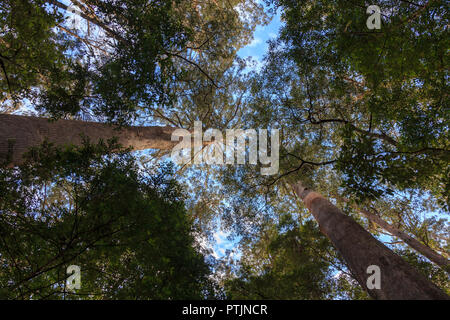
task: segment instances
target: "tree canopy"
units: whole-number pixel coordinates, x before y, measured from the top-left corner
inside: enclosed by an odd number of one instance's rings
[[[167,150],[153,150],[136,155],[113,140],[94,143],[85,138],[82,145],[55,146],[48,141],[30,150],[24,164],[14,167],[3,165],[0,170],[0,298],[19,299],[370,299],[339,251],[321,231],[305,204],[294,193],[291,185],[299,180],[323,195],[442,290],[449,294],[448,269],[424,258],[424,253],[411,251],[407,243],[370,218],[371,213],[448,261],[449,253],[450,166],[448,84],[448,3],[440,0],[380,0],[377,4],[381,9],[382,29],[369,30],[366,25],[368,3],[360,0],[264,0],[264,5],[255,0],[79,0],[75,1],[5,0],[0,5],[0,113],[31,114],[56,121],[60,119],[90,120],[120,127],[161,125],[192,130],[196,121],[201,121],[204,129],[280,129],[280,172],[270,176],[260,175],[261,165],[213,166],[191,163],[181,166],[171,165]],[[256,27],[264,27],[275,14],[281,17],[282,25],[277,36],[270,40],[260,68],[254,68],[237,53],[251,42]],[[229,252],[218,258],[205,244],[214,238],[218,224],[229,234],[239,254]],[[67,265],[78,264],[84,272],[82,290],[66,290]],[[200,151],[206,155],[224,147],[214,142]]]
[[[214,295],[214,288],[208,277],[210,273],[209,263],[200,251],[192,236],[192,224],[185,210],[179,186],[171,177],[172,169],[170,165],[163,166],[160,171],[147,175],[143,174],[130,154],[125,151],[118,153],[114,141],[93,145],[86,141],[85,145],[66,149],[45,145],[30,152],[29,161],[19,168],[2,168],[0,187],[2,197],[0,201],[1,251],[0,298],[41,299],[81,298],[102,299],[198,299]],[[83,272],[82,289],[75,292],[66,289],[64,280],[68,277],[65,270],[69,264],[77,264]]]

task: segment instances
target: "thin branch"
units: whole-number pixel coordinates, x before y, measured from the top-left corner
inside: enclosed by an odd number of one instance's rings
[[[214,87],[219,88],[219,87],[213,79],[209,76],[207,72],[206,72],[196,63],[192,61],[177,53],[176,53],[165,51],[166,54],[177,57],[185,61],[194,66],[203,74],[204,74],[213,85]]]
[[[127,41],[116,32],[114,31],[104,23],[94,17],[91,17],[82,12],[76,12],[73,14],[76,14],[88,21],[96,25],[104,30],[113,37],[118,40],[122,42],[126,42]],[[70,7],[66,5],[55,0],[47,0],[47,4],[48,3],[52,4],[64,10],[68,11],[69,8]]]

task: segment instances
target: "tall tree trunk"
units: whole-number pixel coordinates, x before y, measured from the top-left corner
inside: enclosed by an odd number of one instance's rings
[[[125,147],[131,147],[135,150],[141,150],[153,148],[156,149],[168,150],[174,147],[178,142],[171,142],[171,134],[178,128],[170,127],[123,127],[119,130],[118,128],[108,124],[74,120],[59,120],[51,123],[48,119],[35,117],[3,114],[0,114],[0,159],[4,160],[7,155],[11,156],[11,160],[10,165],[18,165],[23,162],[23,154],[28,151],[30,147],[39,145],[46,139],[50,142],[60,145],[70,144],[79,145],[82,143],[82,136],[89,138],[91,142],[96,143],[101,139],[106,140],[117,136],[119,144]]]
[[[376,239],[359,224],[340,210],[321,195],[306,188],[300,182],[293,185],[294,191],[305,204],[319,224],[321,230],[330,240],[343,257],[352,273],[363,288],[375,299],[450,299],[446,294],[430,281],[420,274],[405,261]],[[367,285],[368,279],[373,274],[369,273],[367,268],[372,265],[380,267],[381,283],[380,288],[369,289]]]
[[[421,254],[426,257],[431,261],[443,268],[446,272],[450,273],[450,261],[444,257],[439,254],[429,247],[423,244],[414,238],[383,220],[380,216],[370,211],[352,204],[353,208],[361,213],[371,221],[378,225],[391,234],[398,237],[412,248]],[[345,202],[349,202],[348,198],[347,200],[339,197],[338,199]]]

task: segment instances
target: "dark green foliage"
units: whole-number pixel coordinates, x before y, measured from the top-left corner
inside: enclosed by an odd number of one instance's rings
[[[102,39],[91,39],[78,30],[67,30],[61,7],[43,0],[5,0],[0,5],[0,109],[9,113],[24,105],[47,117],[93,119],[126,124],[137,118],[146,125],[162,123],[190,129],[194,120],[202,120],[206,128],[279,128],[281,139],[279,176],[261,176],[258,166],[248,166],[194,169],[186,176],[192,197],[185,204],[169,166],[148,173],[114,143],[60,148],[46,144],[30,152],[29,161],[19,168],[0,168],[0,298],[176,299],[214,297],[215,288],[208,278],[210,271],[203,255],[194,247],[193,224],[207,237],[220,217],[222,226],[239,238],[243,257],[237,266],[229,264],[225,290],[231,299],[326,299],[335,298],[368,299],[367,295],[352,278],[336,251],[314,225],[304,207],[292,194],[289,183],[301,180],[329,198],[344,195],[359,204],[376,207],[385,219],[441,253],[449,246],[445,218],[427,219],[410,198],[399,204],[400,197],[421,198],[425,213],[439,212],[435,202],[448,209],[450,185],[448,82],[448,5],[443,1],[416,1],[384,0],[377,3],[383,10],[382,30],[368,30],[365,26],[367,2],[359,0],[267,0],[280,8],[285,22],[278,39],[273,41],[261,72],[242,73],[246,65],[235,53],[250,40],[255,24],[264,20],[264,15],[254,1],[228,0],[205,1],[198,8],[195,1],[82,0],[84,11]],[[401,255],[446,290],[443,273],[416,256],[402,250]],[[65,269],[70,263],[81,266],[83,288],[74,293],[64,289]],[[345,212],[364,224],[353,209],[344,207]],[[368,224],[378,237],[380,230]]]
[[[61,12],[41,1],[22,0],[2,2],[1,18],[0,23],[4,32],[0,46],[2,68],[1,87],[2,99],[20,103],[26,98],[32,101],[39,110],[44,111],[56,118],[88,112],[121,123],[131,120],[140,105],[167,104],[171,98],[170,88],[176,75],[168,52],[184,50],[192,32],[191,27],[182,25],[183,17],[175,11],[180,1],[158,1],[149,6],[147,1],[87,1],[88,5],[96,7],[96,16],[90,24],[99,26],[102,32],[113,39],[101,41],[101,49],[106,53],[109,47],[110,53],[99,60],[95,58],[86,43],[98,48],[98,44],[94,45],[83,39],[83,35],[76,30],[70,30],[63,24],[64,18]],[[103,21],[113,22],[113,28]]]
[[[222,181],[227,187],[226,194],[235,194],[228,202],[233,206],[225,214],[225,222],[241,236],[247,253],[259,250],[259,226],[285,213],[299,211],[304,218],[301,203],[290,197],[292,192],[288,184],[300,180],[332,200],[344,196],[369,207],[382,205],[390,209],[381,211],[382,216],[388,220],[393,211],[398,212],[399,220],[392,225],[401,228],[407,220],[423,221],[435,210],[441,214],[448,209],[450,154],[449,145],[448,70],[448,5],[443,1],[382,1],[375,3],[360,1],[333,0],[315,1],[266,1],[276,4],[285,22],[278,39],[271,41],[262,71],[252,75],[250,85],[252,97],[247,100],[249,110],[243,122],[249,127],[279,127],[282,141],[280,153],[280,173],[272,177],[261,177],[253,167],[232,168],[225,172]],[[286,284],[272,268],[266,273],[256,272],[243,263],[230,292],[244,299],[246,295],[256,298],[259,292],[275,299],[274,289],[281,296],[289,291],[294,295],[294,288],[281,289]],[[332,291],[335,298],[368,299],[367,295],[352,278],[343,267]],[[367,7],[370,3],[379,5],[384,15],[381,30],[367,30]],[[448,236],[439,237],[439,233],[426,226],[425,234],[433,234],[433,249],[445,247]],[[361,223],[357,212],[338,202],[340,207]],[[396,201],[403,197],[411,210],[397,209]],[[429,207],[422,213],[414,201],[420,200]],[[407,230],[424,243],[415,226]],[[427,276],[436,271],[424,269]],[[436,210],[436,202],[443,210]]]
[[[52,29],[55,25],[63,20],[62,14],[47,12],[43,5],[45,1],[9,0],[5,0],[0,3],[0,87],[0,102],[10,104],[2,106],[12,109],[14,104],[25,98],[33,98],[31,88],[39,86],[45,78],[54,76],[58,73],[64,73],[64,66],[71,61],[63,54],[68,50],[73,49],[73,44],[68,43],[65,37],[54,33]]]
[[[443,270],[437,267],[425,259],[409,249],[397,249],[396,252],[398,254],[425,276],[431,281],[438,285],[442,290],[448,294],[450,293],[450,286],[449,275]]]
[[[393,189],[405,190],[411,188],[431,191],[445,209],[449,209],[449,165],[450,161],[449,136],[448,73],[448,4],[444,1],[414,1],[388,0],[375,3],[381,8],[383,22],[380,30],[369,30],[366,26],[368,2],[362,1],[331,0],[319,1],[280,1],[275,2],[281,9],[286,23],[281,32],[278,44],[273,44],[272,51],[267,60],[269,76],[277,77],[290,86],[284,90],[284,100],[276,101],[278,110],[284,113],[293,123],[293,130],[306,131],[305,139],[314,140],[304,154],[296,154],[302,158],[307,158],[308,149],[316,153],[318,148],[311,145],[320,143],[323,152],[329,151],[326,160],[336,160],[335,167],[340,174],[347,194],[363,199],[374,199],[385,193],[391,193]],[[294,64],[285,74],[277,72],[285,59],[284,65]],[[273,84],[262,88],[272,90]]]
[[[87,141],[83,147],[56,148],[48,144],[31,151],[28,161],[20,168],[0,170],[0,297],[11,299],[79,298],[104,299],[199,299],[213,295],[212,286],[208,279],[210,271],[203,255],[195,249],[190,221],[186,213],[179,187],[171,178],[171,166],[163,166],[156,174],[143,176],[128,152],[111,153],[118,150],[118,146],[112,141],[107,144],[90,145]],[[65,290],[66,267],[72,263],[81,267],[81,288],[75,292]]]
[[[9,112],[29,103],[40,113],[54,118],[69,117],[96,117],[120,124],[128,124],[139,116],[148,116],[166,120],[179,120],[170,112],[178,111],[176,103],[189,104],[191,108],[210,108],[204,105],[206,96],[210,102],[219,84],[227,70],[233,65],[237,50],[250,40],[251,30],[265,17],[261,8],[252,1],[232,0],[206,2],[201,7],[189,0],[162,1],[134,0],[88,0],[77,3],[81,23],[90,26],[87,32],[80,26],[72,30],[68,25],[69,20],[66,5],[59,1],[22,0],[1,2],[0,27],[2,31],[0,45],[0,98],[5,104],[2,108]],[[237,5],[247,14],[245,21],[236,12]]]
[[[290,216],[285,216],[278,226],[266,229],[263,235],[248,247],[249,251],[244,250],[245,256],[237,274],[237,278],[226,282],[225,288],[229,298],[234,299],[323,299],[329,298],[333,288],[333,283],[329,261],[325,257],[331,248],[331,244],[320,232],[311,220],[301,225],[294,222]]]

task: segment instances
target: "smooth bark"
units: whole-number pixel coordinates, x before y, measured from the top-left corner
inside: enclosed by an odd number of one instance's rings
[[[366,217],[371,221],[378,225],[391,234],[399,238],[408,245],[415,250],[439,266],[443,268],[446,272],[450,272],[450,261],[436,252],[432,249],[414,238],[383,220],[380,216],[368,210],[359,207],[355,205],[352,205],[354,208]],[[348,202],[348,199],[342,199],[343,201]]]
[[[45,118],[4,114],[0,114],[0,160],[5,160],[9,156],[9,164],[14,166],[23,163],[23,154],[28,151],[31,147],[39,145],[46,140],[57,145],[80,145],[85,137],[89,138],[90,142],[96,143],[101,139],[105,141],[114,137],[118,137],[118,142],[124,147],[131,147],[135,150],[153,149],[168,150],[174,147],[178,142],[171,141],[171,134],[178,128],[170,127],[138,127],[138,126],[118,128],[108,124],[75,120],[60,120],[52,122]]]
[[[322,232],[328,237],[344,259],[349,269],[362,287],[375,299],[450,299],[444,292],[418,272],[404,260],[375,238],[353,219],[346,215],[329,201],[319,194],[308,189],[299,182],[293,185],[294,191],[310,211],[318,223]],[[369,289],[367,285],[368,279],[373,274],[366,272],[371,264],[380,267],[381,285],[379,289]]]

